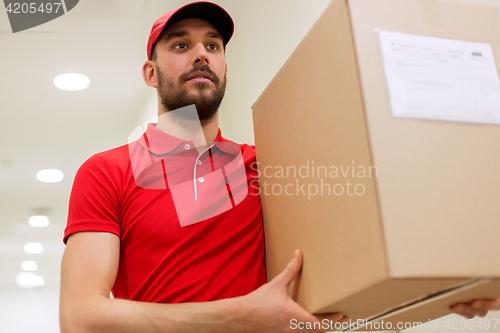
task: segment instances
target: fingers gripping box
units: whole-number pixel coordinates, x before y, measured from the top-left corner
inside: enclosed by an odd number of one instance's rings
[[[284,270],[296,247],[304,252],[303,272],[289,291],[309,312],[322,313],[341,311],[353,320],[362,319],[390,322],[425,322],[449,314],[448,306],[459,301],[500,297],[500,87],[496,65],[500,65],[500,16],[497,6],[451,0],[333,0],[329,6],[253,106],[256,149],[265,229],[268,280]]]

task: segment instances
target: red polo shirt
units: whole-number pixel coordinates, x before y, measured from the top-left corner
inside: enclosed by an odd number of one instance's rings
[[[148,302],[174,303],[208,301],[244,295],[254,290],[266,282],[264,255],[264,241],[260,200],[257,187],[247,185],[257,177],[254,146],[238,145],[221,137],[220,130],[213,146],[200,155],[192,142],[179,139],[160,131],[151,124],[141,139],[125,146],[94,155],[82,165],[75,178],[70,200],[68,222],[65,232],[64,241],[73,233],[84,231],[111,232],[121,238],[119,269],[113,290],[115,297]]]

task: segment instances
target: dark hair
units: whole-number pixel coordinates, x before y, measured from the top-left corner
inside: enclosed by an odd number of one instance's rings
[[[156,52],[155,47],[156,43],[154,44],[153,44],[151,52],[151,59],[149,60],[156,61]]]

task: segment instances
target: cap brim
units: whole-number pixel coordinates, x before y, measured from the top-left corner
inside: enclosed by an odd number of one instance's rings
[[[188,4],[178,9],[169,19],[163,30],[167,29],[168,27],[181,20],[189,18],[197,18],[202,19],[212,24],[223,37],[224,47],[229,41],[233,34],[234,28],[234,24],[230,15],[221,7],[213,3],[207,2],[198,2],[194,3]]]

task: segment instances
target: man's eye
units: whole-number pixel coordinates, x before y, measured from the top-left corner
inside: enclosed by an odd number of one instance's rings
[[[208,44],[207,47],[207,49],[213,50],[217,50],[218,49],[218,45],[216,44]]]
[[[181,43],[174,45],[174,49],[180,49],[188,47],[185,45],[187,44]]]

